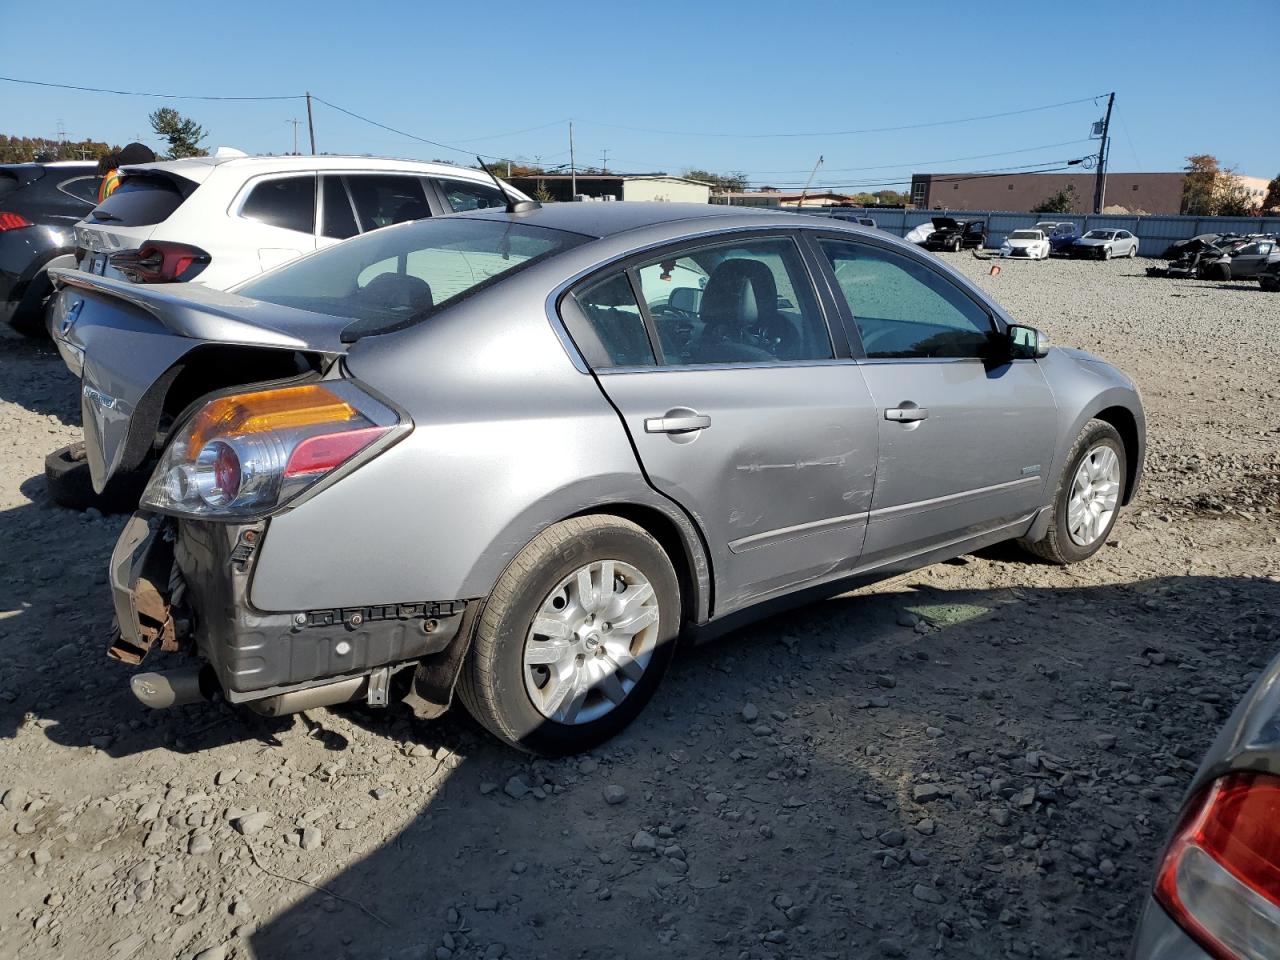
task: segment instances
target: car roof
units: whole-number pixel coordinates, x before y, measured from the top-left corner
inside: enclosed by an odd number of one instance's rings
[[[669,223],[698,223],[698,227],[712,229],[721,224],[743,227],[759,226],[774,227],[798,222],[845,228],[867,229],[851,221],[837,218],[808,216],[764,208],[705,204],[644,201],[619,201],[615,202],[571,202],[549,203],[533,210],[512,214],[496,207],[454,215],[475,219],[501,220],[510,218],[517,222],[599,238],[607,237],[637,229]]]
[[[491,181],[490,177],[482,171],[446,163],[350,155],[249,156],[235,151],[200,157],[193,157],[125,166],[121,168],[126,174],[152,171],[173,174],[201,184],[217,169],[224,168],[242,173],[246,177],[268,173],[321,170],[347,171],[351,170],[399,172],[453,177],[475,181]]]
[[[0,164],[0,169],[14,170],[19,169],[58,169],[73,170],[82,169],[88,171],[96,170],[97,161],[89,161],[69,160],[67,161],[52,161],[48,162],[36,161]]]

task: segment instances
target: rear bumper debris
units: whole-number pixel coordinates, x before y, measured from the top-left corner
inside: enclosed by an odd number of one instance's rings
[[[107,655],[136,666],[158,645],[164,651],[186,650],[206,663],[224,698],[232,703],[271,700],[271,712],[289,712],[288,705],[313,703],[324,697],[299,695],[322,686],[365,694],[372,704],[384,703],[387,675],[446,649],[458,637],[467,603],[460,601],[420,601],[269,613],[255,609],[248,600],[254,558],[266,524],[238,525],[171,520],[139,512],[128,521],[113,554],[109,575],[118,625]]]

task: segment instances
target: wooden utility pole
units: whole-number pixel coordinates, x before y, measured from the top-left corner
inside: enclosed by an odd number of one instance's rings
[[[307,120],[309,132],[311,154],[316,156],[316,145],[314,129],[312,106],[312,99],[311,94],[306,91]]]
[[[1105,204],[1106,168],[1109,139],[1109,127],[1115,96],[1113,92],[1109,94],[1106,113],[1103,122],[1101,142],[1097,160],[1093,209],[1093,214],[1102,214]]]
[[[823,157],[821,154],[818,158],[805,186],[800,199],[797,204],[797,210],[801,209],[806,198],[809,187],[812,183],[818,169],[823,162]]]
[[[298,155],[298,128],[301,122],[299,119],[292,119],[285,122],[291,123],[293,126],[293,155]]]

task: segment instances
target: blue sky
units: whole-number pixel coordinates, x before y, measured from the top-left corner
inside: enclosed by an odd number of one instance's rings
[[[95,5],[92,17],[25,4],[5,12],[7,45],[0,71],[4,76],[132,90],[241,97],[311,92],[356,113],[429,139],[485,154],[568,163],[568,119],[574,118],[579,165],[599,165],[606,149],[610,170],[745,170],[753,184],[802,185],[820,153],[825,158],[815,183],[852,188],[908,179],[912,170],[940,172],[1054,164],[1093,151],[1087,128],[1103,111],[1092,101],[985,120],[904,130],[845,133],[1005,113],[1117,91],[1111,169],[1147,171],[1178,169],[1189,153],[1209,152],[1246,174],[1271,177],[1280,172],[1280,111],[1267,80],[1251,94],[1261,64],[1275,64],[1275,39],[1280,33],[1280,0],[1236,0],[1213,15],[1220,25],[1206,31],[1204,2],[998,4],[765,2],[636,4],[425,4],[420,2],[296,3],[228,0],[189,17],[163,6],[150,18],[128,6]],[[226,143],[254,153],[291,150],[294,118],[306,119],[301,101],[214,103],[114,96],[0,83],[0,133],[53,136],[60,120],[69,135],[123,143],[149,131],[146,116],[156,106],[170,105],[206,125],[210,147]],[[316,104],[315,123],[319,150],[466,161],[468,154],[409,140]],[[70,37],[50,38],[67,21],[85,26],[78,50]]]

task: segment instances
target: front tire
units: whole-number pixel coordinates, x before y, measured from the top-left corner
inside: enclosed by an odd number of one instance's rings
[[[680,586],[673,567],[659,543],[638,525],[614,516],[597,515],[570,519],[551,526],[520,551],[494,587],[477,622],[475,636],[458,684],[459,696],[473,717],[496,736],[521,750],[548,756],[563,756],[588,750],[615,736],[637,716],[651,698],[672,657],[681,624]]]
[[[1034,542],[1019,540],[1020,545],[1038,557],[1062,565],[1083,561],[1096,553],[1106,541],[1115,523],[1124,495],[1127,460],[1123,442],[1117,430],[1105,421],[1091,420],[1086,425],[1071,450],[1059,480],[1051,507],[1052,519],[1044,539]]]

